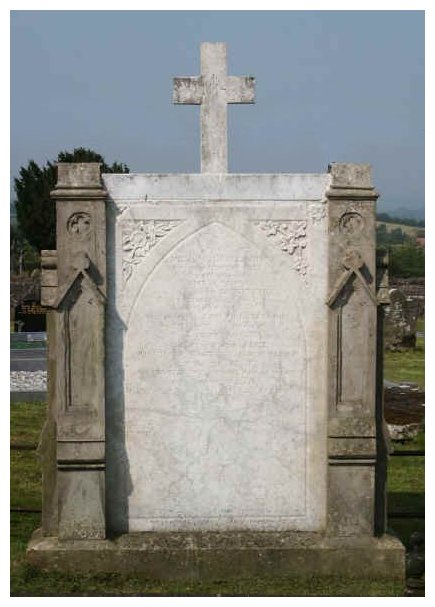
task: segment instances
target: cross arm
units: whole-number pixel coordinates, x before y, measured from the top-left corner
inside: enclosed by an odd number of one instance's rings
[[[227,103],[255,103],[255,78],[248,76],[227,76]]]
[[[200,77],[177,77],[173,79],[173,104],[201,104],[202,96],[202,86]]]

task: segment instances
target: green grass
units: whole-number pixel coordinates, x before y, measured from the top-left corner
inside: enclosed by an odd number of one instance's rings
[[[400,352],[396,352],[386,351],[384,355],[384,375],[385,379],[394,382],[405,382],[407,381],[415,383],[424,390],[425,384],[425,370],[424,366],[425,354],[425,338],[417,338],[416,348],[404,350]],[[423,328],[418,330],[424,331],[424,323]]]
[[[12,575],[12,596],[23,596],[403,596],[403,587],[398,583],[380,580],[369,582],[357,579],[344,581],[339,577],[313,577],[306,579],[298,579],[286,577],[258,577],[233,581],[200,582],[196,581],[154,581],[147,579],[145,575],[101,574],[79,574],[42,573],[33,567],[23,564],[21,576]]]
[[[388,493],[388,510],[398,513],[405,512],[424,512],[425,506],[425,458],[420,456],[412,457],[393,457],[389,460],[387,489]],[[420,518],[404,519],[393,517],[389,522],[391,529],[401,540],[408,549],[409,547],[409,538],[414,531],[425,532],[425,520]],[[409,450],[425,450],[425,435],[423,430],[411,441],[404,444],[394,443],[394,451]]]
[[[11,444],[20,444],[35,445],[38,443],[41,430],[45,420],[46,408],[46,403],[41,402],[25,403],[12,403],[10,409],[10,426]]]
[[[424,332],[425,328],[425,319],[423,318],[418,318],[416,324],[416,331],[419,332]]]
[[[148,580],[145,574],[71,574],[40,571],[25,562],[25,552],[28,541],[33,531],[40,526],[40,514],[12,513],[11,514],[11,596],[245,596],[403,596],[404,589],[400,583],[380,580],[373,581],[335,577],[314,577],[297,579],[285,576],[261,577],[231,581],[199,582],[195,581],[167,581],[163,582]],[[40,467],[38,459],[34,451],[11,451],[11,507],[40,508],[41,498]],[[407,462],[408,458],[392,458],[390,462],[389,498],[398,500],[397,507],[404,494],[409,493],[421,501],[424,489],[424,480],[422,470],[423,457],[415,462]],[[36,444],[42,427],[46,407],[44,403],[18,403],[11,406],[11,442],[17,444]],[[389,521],[393,531],[407,544],[412,531],[421,529],[423,521],[397,520]],[[415,444],[422,444],[423,438],[418,436]],[[413,501],[404,505],[415,507],[417,502]]]
[[[27,564],[25,560],[25,551],[28,539],[35,528],[40,527],[40,515],[11,513],[11,596],[18,596],[403,596],[404,589],[400,583],[384,580],[371,581],[355,579],[343,580],[340,576],[330,577],[293,578],[285,576],[268,576],[234,580],[202,582],[196,581],[156,581],[148,579],[146,574],[72,574],[42,571]]]
[[[423,430],[419,431],[415,438],[402,442],[394,441],[393,445],[394,451],[420,450],[425,450],[425,430],[423,425]]]
[[[35,451],[23,451],[11,450],[11,508],[19,508],[41,509],[41,474],[39,462]]]
[[[11,342],[10,347],[11,350],[32,349],[45,349],[46,347],[46,342],[42,341],[37,341],[35,342]]]
[[[11,480],[11,508],[20,508],[37,509],[41,508],[41,474],[39,458],[34,450],[21,450],[11,449],[10,456]],[[46,403],[12,403],[10,409],[10,429],[11,445],[19,445],[36,446],[39,440],[39,436],[45,419]]]
[[[424,512],[424,457],[392,457],[388,469],[388,507],[389,511],[400,512]]]

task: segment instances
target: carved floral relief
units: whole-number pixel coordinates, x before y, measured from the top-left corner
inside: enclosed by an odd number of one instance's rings
[[[313,203],[309,208],[309,215],[312,223],[315,224],[322,222],[326,216],[326,210],[327,206],[326,203]]]
[[[122,238],[123,260],[123,273],[124,281],[126,281],[131,277],[134,267],[142,261],[153,247],[174,228],[180,223],[179,221],[159,220],[139,220],[129,222],[124,226]]]
[[[276,242],[281,250],[293,257],[293,266],[297,272],[304,276],[307,274],[308,265],[306,255],[307,237],[306,233],[307,223],[305,220],[292,220],[276,221],[268,220],[255,223],[260,229],[264,231],[266,235]]]

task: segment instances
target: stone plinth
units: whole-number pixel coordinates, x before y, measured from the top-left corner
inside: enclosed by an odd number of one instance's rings
[[[37,531],[28,546],[27,558],[30,563],[51,571],[67,571],[73,573],[103,572],[146,573],[149,578],[161,580],[188,579],[209,581],[213,580],[285,575],[297,577],[324,576],[338,576],[353,578],[382,579],[405,581],[404,552],[402,544],[395,538],[386,535],[380,539],[372,537],[329,537],[321,534],[286,532],[237,532],[215,533],[206,532],[134,533],[121,536],[113,540],[60,541],[56,538],[45,538]]]

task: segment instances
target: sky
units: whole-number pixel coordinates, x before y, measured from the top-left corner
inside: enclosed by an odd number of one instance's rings
[[[229,172],[261,172],[325,172],[330,161],[372,163],[374,184],[381,195],[379,209],[389,211],[399,208],[419,209],[424,206],[424,11],[24,11],[11,12],[11,180],[31,158],[41,165],[56,158],[60,150],[72,151],[76,147],[88,147],[102,154],[109,164],[115,160],[126,163],[132,172],[200,172],[199,106],[172,105],[172,77],[198,75],[200,42],[227,42],[229,74],[256,77],[256,104],[229,106]]]

